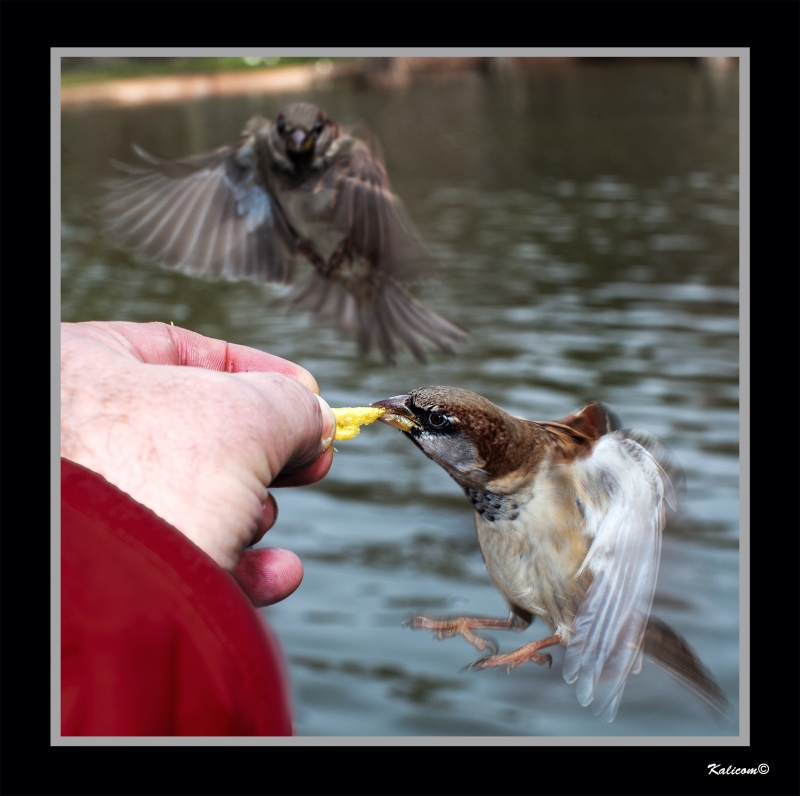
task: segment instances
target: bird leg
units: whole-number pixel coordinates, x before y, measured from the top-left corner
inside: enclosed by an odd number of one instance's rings
[[[552,656],[548,654],[538,654],[538,650],[560,643],[561,638],[558,634],[527,644],[515,651],[504,655],[496,654],[482,658],[470,664],[467,668],[478,670],[500,666],[506,666],[508,671],[530,660],[543,666],[546,662],[548,667],[552,667]]]
[[[331,255],[327,262],[317,252],[311,243],[305,240],[300,240],[297,246],[297,251],[306,258],[323,277],[329,277],[331,274],[339,269],[344,260],[352,256],[352,239],[348,236],[341,240]]]
[[[522,630],[530,625],[530,620],[513,613],[506,619],[502,619],[486,617],[462,617],[440,618],[419,615],[413,616],[404,621],[403,625],[415,629],[422,629],[433,630],[436,634],[437,639],[441,640],[459,635],[482,651],[488,647],[495,654],[485,659],[489,660],[497,655],[499,649],[495,641],[473,632],[475,630],[495,629],[502,630]]]
[[[316,252],[311,244],[306,241],[301,240],[298,244],[297,250],[301,254],[325,277],[328,273],[328,266],[323,258]]]
[[[352,238],[348,236],[341,240],[334,251],[331,255],[325,267],[325,274],[326,276],[339,269],[343,261],[351,257]]]

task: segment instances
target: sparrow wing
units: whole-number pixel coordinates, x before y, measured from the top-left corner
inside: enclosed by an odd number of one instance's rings
[[[576,485],[586,523],[586,532],[594,538],[580,573],[589,570],[593,578],[573,623],[573,632],[568,641],[563,673],[567,683],[577,682],[576,694],[582,706],[594,702],[594,712],[607,722],[612,721],[616,713],[627,676],[641,667],[643,640],[656,586],[666,499],[671,486],[664,472],[647,450],[634,440],[625,437],[624,432],[617,432],[602,437],[588,458],[574,461]]]
[[[606,434],[617,430],[621,428],[620,418],[606,405],[600,402],[593,402],[577,412],[559,421],[558,425],[567,426],[588,440],[597,440]]]
[[[287,282],[290,277],[291,255],[297,246],[280,208],[265,184],[256,160],[255,137],[253,133],[243,137],[239,144],[221,148],[211,153],[175,161],[158,158],[135,146],[135,152],[147,166],[132,166],[116,162],[115,166],[128,176],[106,182],[109,191],[100,210],[108,232],[124,246],[172,268],[191,274],[235,280],[246,279],[256,282]]]
[[[398,197],[392,192],[386,171],[379,157],[365,141],[351,138],[348,144],[341,147],[329,166],[303,184],[299,190],[315,192],[328,191],[332,202],[324,211],[333,231],[350,238],[353,252],[367,260],[376,271],[395,278],[407,277],[411,273],[413,260],[424,252],[421,240]]]
[[[643,447],[650,454],[667,477],[664,481],[666,492],[665,497],[670,508],[676,511],[679,497],[684,497],[686,493],[686,478],[682,467],[676,456],[656,437],[648,432],[640,429],[625,429],[621,431],[625,438],[633,440]]]

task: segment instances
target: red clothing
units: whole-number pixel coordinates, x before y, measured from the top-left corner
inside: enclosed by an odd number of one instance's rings
[[[61,705],[62,735],[292,735],[287,679],[279,646],[233,577],[174,528],[95,473],[69,461],[61,459]]]

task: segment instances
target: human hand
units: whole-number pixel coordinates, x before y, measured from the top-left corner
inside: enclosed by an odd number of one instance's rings
[[[335,421],[329,406],[318,395],[318,384],[308,371],[286,360],[247,347],[230,344],[162,323],[91,322],[62,325],[61,366],[61,455],[96,472],[174,526],[234,576],[256,605],[272,604],[294,592],[303,577],[302,563],[293,552],[276,548],[244,551],[260,540],[277,518],[277,504],[267,487],[308,485],[323,478],[332,464]]]

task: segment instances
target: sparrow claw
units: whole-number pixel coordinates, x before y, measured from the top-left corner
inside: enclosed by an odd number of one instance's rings
[[[496,654],[483,657],[473,662],[462,669],[461,671],[472,670],[476,670],[476,671],[503,665],[496,659],[503,657]],[[517,662],[509,662],[506,667],[509,673],[514,668],[520,664]]]
[[[460,670],[462,672],[470,670],[481,670],[487,668],[492,665],[485,663],[489,661],[496,656],[492,655],[480,658],[465,666]]]
[[[517,667],[529,661],[542,665],[548,664],[548,668],[552,668],[552,656],[549,654],[540,654],[523,647],[514,652],[503,655],[495,654],[478,659],[464,668],[469,669],[480,670],[495,667],[505,667],[508,672]]]

